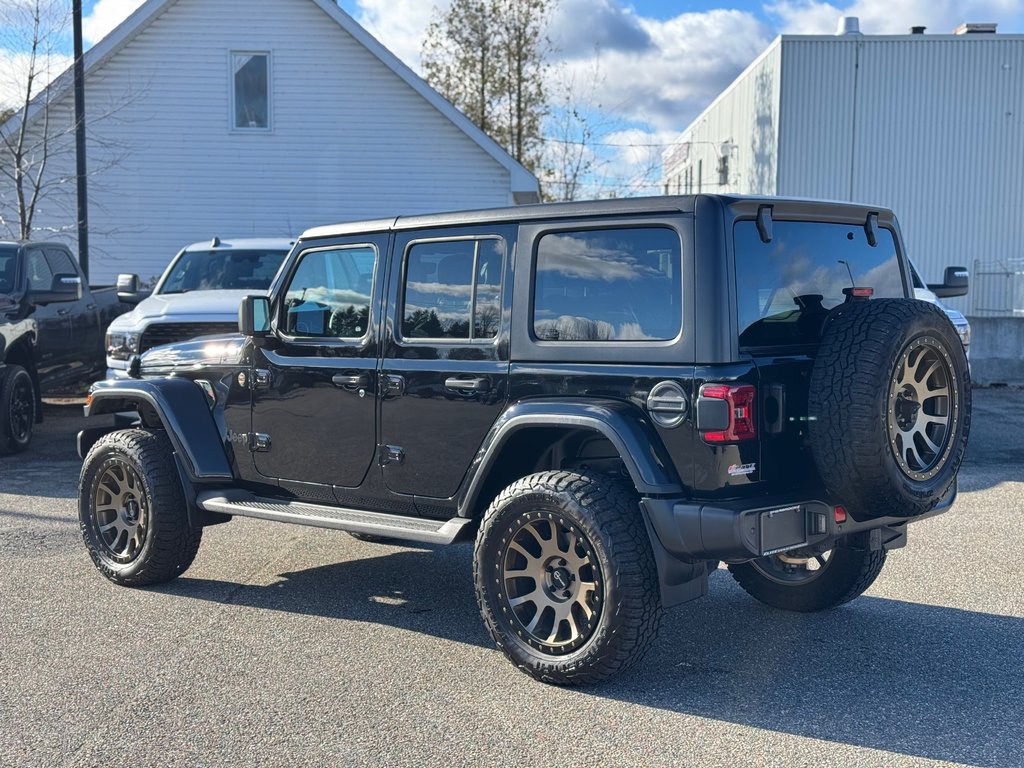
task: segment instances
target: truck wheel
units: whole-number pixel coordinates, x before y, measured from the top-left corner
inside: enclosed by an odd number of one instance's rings
[[[729,569],[733,577],[746,592],[761,602],[780,609],[803,612],[813,612],[841,605],[857,597],[870,587],[879,574],[886,560],[886,550],[862,551],[843,547],[813,557],[803,558],[781,554],[761,558],[740,564],[730,564]]]
[[[138,429],[113,432],[101,438],[89,452],[82,469],[79,491],[80,526],[88,552],[99,571],[115,584],[137,587],[169,581],[184,572],[193,561],[201,541],[202,529],[192,529],[188,523],[186,507],[169,440],[163,432]]]
[[[641,658],[657,635],[662,613],[657,571],[636,496],[631,489],[604,477],[552,471],[526,476],[504,490],[487,509],[478,533],[474,553],[474,577],[478,604],[485,623],[496,644],[519,669],[544,682],[566,685],[593,683],[614,676]]]
[[[928,513],[952,488],[965,453],[971,418],[971,381],[963,346],[946,316],[937,306],[921,301],[882,299],[841,305],[828,317],[810,380],[808,407],[810,444],[816,467],[826,486],[857,519],[886,516],[909,517]]]
[[[7,455],[24,451],[29,447],[36,415],[36,396],[34,383],[29,373],[22,366],[10,365],[0,371],[0,455]]]

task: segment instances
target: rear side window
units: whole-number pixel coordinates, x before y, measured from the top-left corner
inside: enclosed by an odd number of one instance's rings
[[[504,240],[488,238],[416,243],[407,252],[402,321],[402,337],[407,340],[490,340],[497,336],[500,323],[501,289],[504,255]]]
[[[785,346],[817,343],[823,320],[828,311],[846,300],[843,289],[853,287],[871,287],[875,298],[903,297],[905,293],[893,232],[879,228],[876,246],[869,246],[864,227],[845,224],[777,221],[773,223],[773,236],[770,242],[762,243],[754,221],[738,221],[734,228],[739,341],[741,347]]]
[[[543,236],[537,245],[533,322],[534,334],[539,341],[664,341],[676,338],[681,330],[681,245],[678,235],[671,228],[645,227],[551,233]]]

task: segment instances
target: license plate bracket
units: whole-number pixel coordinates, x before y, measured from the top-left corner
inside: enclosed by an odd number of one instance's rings
[[[759,522],[761,555],[765,556],[789,550],[807,544],[807,532],[806,513],[801,505],[769,510],[761,513]]]

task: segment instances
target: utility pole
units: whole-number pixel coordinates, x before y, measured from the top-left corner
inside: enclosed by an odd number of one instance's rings
[[[86,163],[86,132],[84,102],[84,74],[82,24],[82,0],[72,0],[74,51],[74,62],[73,66],[74,88],[77,186],[77,222],[79,257],[79,263],[87,282],[89,277],[88,222]]]

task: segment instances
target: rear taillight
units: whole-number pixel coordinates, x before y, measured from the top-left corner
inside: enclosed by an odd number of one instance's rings
[[[729,425],[725,430],[704,432],[703,437],[706,442],[723,443],[754,439],[757,435],[754,408],[756,393],[754,386],[748,384],[732,385],[706,384],[701,388],[700,395],[706,398],[722,400],[727,403],[729,415]]]

